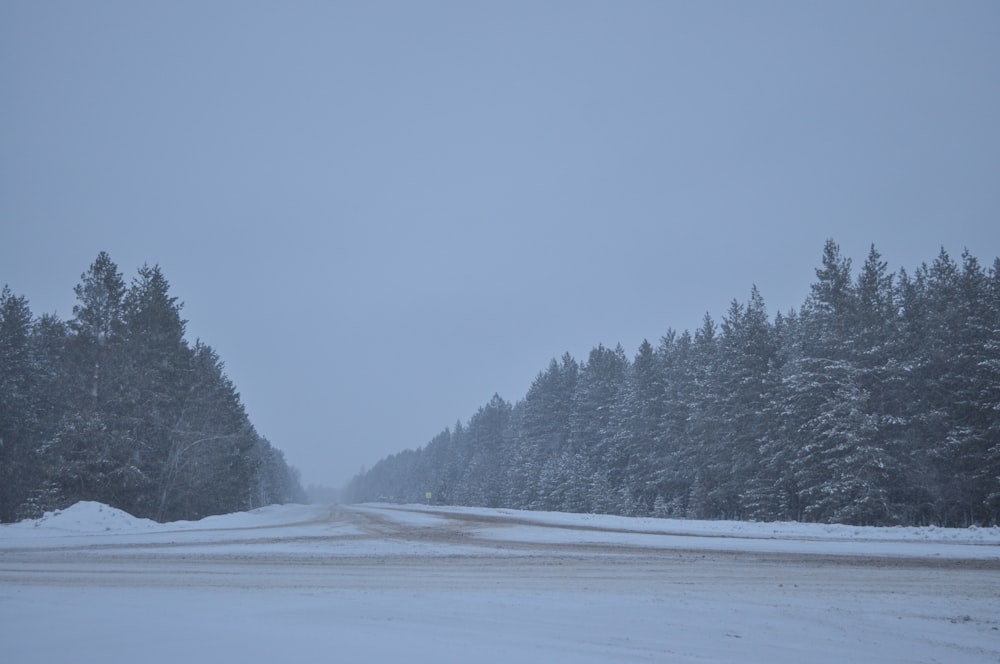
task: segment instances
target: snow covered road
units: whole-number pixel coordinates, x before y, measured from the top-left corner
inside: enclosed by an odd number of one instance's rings
[[[0,527],[0,629],[5,663],[232,661],[525,662],[1000,662],[1000,530],[876,529],[810,525],[701,522],[412,506],[284,506],[184,523],[156,524],[89,502],[37,521]]]

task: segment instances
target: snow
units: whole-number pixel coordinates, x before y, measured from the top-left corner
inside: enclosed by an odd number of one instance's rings
[[[770,552],[919,557],[928,556],[944,556],[950,558],[996,558],[1000,552],[1000,527],[959,529],[931,527],[864,527],[830,524],[776,522],[772,523],[636,518],[618,516],[449,507],[433,509],[440,515],[503,516],[505,525],[500,528],[477,531],[478,536],[525,542],[615,544],[623,546],[689,548],[717,551],[766,551]],[[428,510],[421,506],[382,506],[394,519],[411,524],[427,524]]]
[[[154,530],[159,524],[151,520],[137,518],[123,511],[96,502],[86,501],[77,503],[68,509],[45,513],[41,518],[10,525],[8,531],[29,528],[40,534],[47,536],[60,532],[75,533],[86,533]]]
[[[5,661],[26,663],[72,661],[119,662],[353,660],[380,662],[536,662],[995,662],[1000,660],[1000,529],[878,528],[780,523],[705,522],[422,506],[367,505],[352,507],[287,505],[189,522],[157,524],[96,503],[81,503],[37,520],[0,527],[0,629]]]

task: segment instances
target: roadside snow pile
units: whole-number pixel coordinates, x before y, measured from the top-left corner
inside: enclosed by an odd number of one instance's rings
[[[38,519],[23,521],[8,527],[15,528],[54,530],[70,533],[90,534],[104,532],[140,532],[161,528],[161,525],[152,520],[135,517],[124,511],[97,502],[83,501],[65,509],[48,512]]]
[[[56,548],[118,545],[133,545],[140,542],[176,547],[181,544],[202,545],[208,543],[215,545],[221,542],[242,542],[259,537],[265,530],[272,541],[309,536],[319,537],[337,535],[356,534],[352,528],[340,523],[331,523],[331,508],[327,506],[295,505],[275,505],[244,512],[207,517],[197,521],[180,521],[161,523],[148,519],[136,517],[124,511],[96,502],[80,502],[66,509],[49,512],[38,519],[0,525],[0,551],[34,547],[42,545]]]
[[[232,530],[258,528],[283,527],[311,522],[327,511],[320,506],[291,504],[265,506],[244,512],[208,516],[196,521],[178,521],[161,524],[175,530]]]

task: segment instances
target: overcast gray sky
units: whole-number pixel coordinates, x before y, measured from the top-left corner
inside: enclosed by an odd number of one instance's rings
[[[550,359],[568,351],[582,362],[595,344],[622,344],[631,356],[644,337],[655,342],[668,328],[695,329],[706,311],[720,320],[732,298],[745,300],[756,283],[773,313],[802,305],[829,236],[859,265],[873,242],[895,270],[932,260],[942,245],[957,259],[966,246],[988,266],[1000,249],[1000,2],[905,1],[671,2],[478,2],[8,1],[0,5],[0,281],[30,300],[33,312],[72,317],[73,287],[101,249],[109,252],[129,281],[143,263],[159,264],[184,305],[189,340],[201,338],[219,351],[255,425],[313,483],[340,484],[387,454],[424,444],[445,427],[469,417],[496,392],[515,402]]]

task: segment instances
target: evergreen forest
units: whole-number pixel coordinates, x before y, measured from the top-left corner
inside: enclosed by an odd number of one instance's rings
[[[967,250],[957,262],[943,249],[931,264],[892,273],[874,246],[857,273],[833,240],[827,242],[809,294],[801,308],[770,317],[755,286],[746,302],[734,301],[718,324],[708,314],[695,333],[668,330],[656,346],[644,340],[631,360],[620,347],[596,346],[582,364],[566,353],[538,374],[524,398],[513,405],[496,395],[464,424],[459,422],[420,448],[389,456],[355,478],[345,492],[354,501],[434,502],[443,504],[706,519],[785,520],[873,525],[995,526],[1000,518],[1000,258],[987,271]]]
[[[68,323],[52,315],[32,316],[27,300],[5,287],[0,295],[0,523],[29,518],[85,500],[102,502],[140,517],[169,521],[239,511],[273,503],[304,500],[297,471],[286,464],[283,454],[255,431],[217,353],[203,342],[187,343],[180,303],[169,292],[169,284],[158,267],[143,266],[129,286],[109,256],[102,251],[75,288],[77,302]]]

